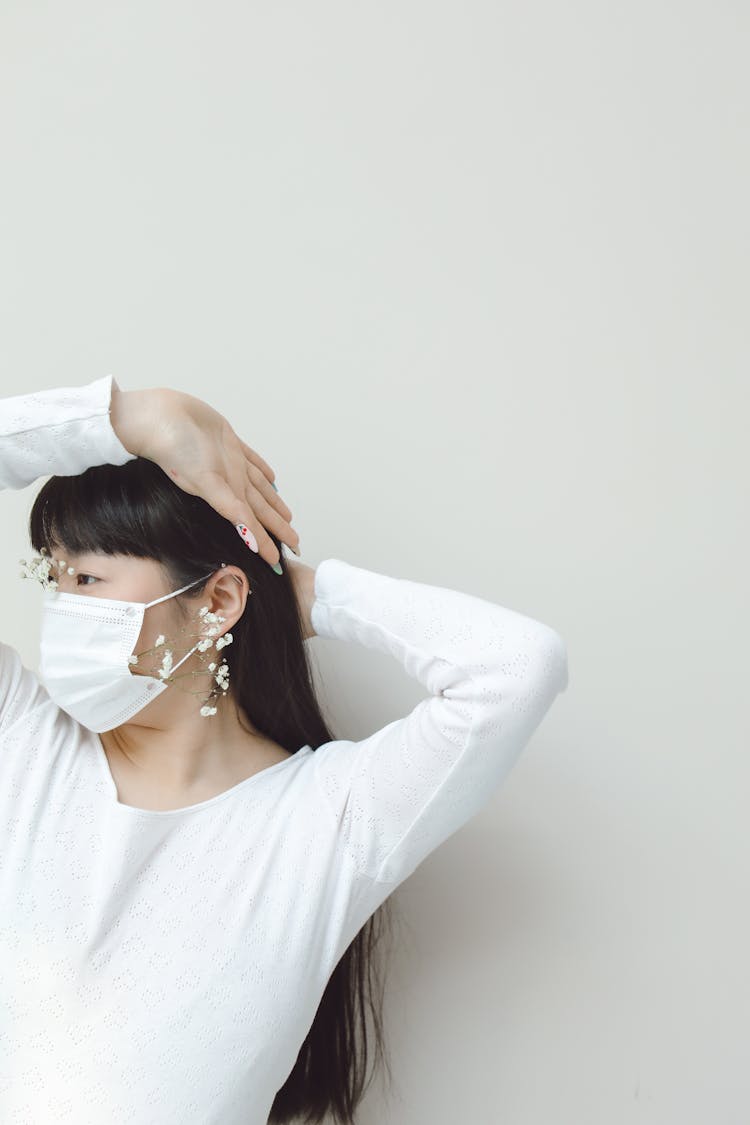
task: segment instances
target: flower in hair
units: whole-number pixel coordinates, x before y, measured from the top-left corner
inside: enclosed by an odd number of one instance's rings
[[[67,568],[67,573],[71,575],[75,573],[75,569],[71,566],[67,566],[66,559],[54,559],[49,553],[46,547],[42,547],[40,555],[33,557],[30,562],[23,559],[19,560],[20,565],[25,569],[19,573],[21,578],[33,578],[40,582],[44,589],[56,589],[58,585],[57,579],[51,575],[56,570],[57,575]]]
[[[56,589],[58,584],[55,578],[50,576],[54,563],[46,548],[42,546],[40,555],[32,557],[31,562],[21,558],[18,563],[25,568],[20,573],[21,578],[31,578],[40,582],[44,589]]]

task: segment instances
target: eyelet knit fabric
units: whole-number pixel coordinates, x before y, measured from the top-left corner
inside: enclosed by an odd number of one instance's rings
[[[518,612],[470,594],[383,574],[330,557],[317,566],[311,620],[316,633],[389,654],[430,693],[408,713],[362,740],[335,740],[315,748],[308,745],[209,800],[174,810],[141,809],[120,802],[100,738],[58,707],[12,645],[0,642],[0,1123],[13,1125],[265,1125],[273,1100],[295,1063],[331,973],[364,922],[428,855],[488,803],[568,679],[566,645],[554,629]],[[98,463],[123,464],[132,457],[114,433],[109,414],[113,376],[83,385],[0,399],[0,486],[22,488],[44,474],[77,474]]]

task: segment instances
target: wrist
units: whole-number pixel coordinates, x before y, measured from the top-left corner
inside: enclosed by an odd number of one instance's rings
[[[109,414],[112,427],[117,437],[130,454],[143,457],[143,450],[152,427],[154,418],[158,416],[158,408],[155,403],[155,397],[161,393],[161,389],[149,389],[122,391],[113,379]]]
[[[315,600],[315,592],[314,588],[316,569],[306,564],[286,559],[285,561],[292,578],[305,640],[317,635],[312,624],[311,615],[312,606]]]

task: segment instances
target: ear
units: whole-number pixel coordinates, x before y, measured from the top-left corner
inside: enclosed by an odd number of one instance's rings
[[[208,605],[210,611],[226,619],[220,623],[215,638],[230,631],[244,612],[248,596],[252,594],[247,576],[241,568],[231,565],[221,567],[207,582],[205,587],[199,598],[199,606]]]

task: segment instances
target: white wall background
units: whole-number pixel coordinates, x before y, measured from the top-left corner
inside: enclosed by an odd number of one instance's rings
[[[170,385],[208,399],[273,466],[310,565],[329,557],[478,594],[550,623],[568,642],[570,682],[493,803],[431,856],[393,896],[402,924],[390,963],[386,1021],[396,1085],[389,1101],[378,1083],[368,1092],[361,1125],[745,1125],[750,1119],[748,842],[748,459],[748,8],[737,0],[513,2],[283,3],[5,0],[0,11],[1,394],[86,383],[112,371],[123,389]],[[423,693],[381,655],[313,641],[339,736],[358,737],[413,707]],[[3,497],[4,636],[35,667],[38,598],[16,564],[27,553],[26,514],[41,483]]]

